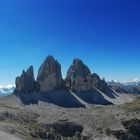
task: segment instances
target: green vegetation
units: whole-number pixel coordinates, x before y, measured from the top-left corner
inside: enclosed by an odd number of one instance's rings
[[[121,108],[126,109],[124,110],[129,111],[140,112],[140,97],[137,98],[137,99],[132,102],[121,105]]]

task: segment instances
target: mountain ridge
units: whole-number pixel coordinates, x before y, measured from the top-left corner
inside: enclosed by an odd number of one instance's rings
[[[124,82],[120,82],[110,81],[112,82],[107,82],[108,86],[113,89],[113,90],[118,91],[121,93],[124,92],[122,93],[133,94],[140,94],[140,81],[136,81]]]
[[[39,101],[47,102],[55,104],[59,106],[66,107],[83,107],[88,104],[109,105],[116,103],[119,104],[124,102],[119,97],[120,93],[118,95],[114,90],[114,89],[109,86],[105,80],[106,79],[101,79],[98,74],[92,72],[84,62],[78,58],[74,59],[67,72],[66,78],[64,79],[62,78],[61,69],[61,65],[53,56],[49,55],[41,65],[38,72],[37,78],[34,77],[34,71],[33,66],[30,66],[27,70],[23,70],[22,74],[16,78],[15,82],[16,86],[14,93],[21,100],[23,104],[27,105],[32,104],[38,104]],[[128,96],[121,93],[123,97],[125,102],[130,102],[130,100],[125,96]],[[113,101],[118,99],[118,102]]]

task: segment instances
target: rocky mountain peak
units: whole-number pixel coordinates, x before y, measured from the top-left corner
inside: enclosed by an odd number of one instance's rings
[[[84,64],[82,60],[78,59],[74,59],[73,62],[68,70],[67,75],[67,77],[71,77],[74,73],[76,77],[77,76],[86,77],[87,75],[91,75],[89,74],[91,73],[89,68]]]
[[[70,86],[71,88],[80,92],[81,91],[87,91],[91,89],[90,82],[90,73],[91,75],[90,69],[81,61],[83,60],[78,59],[74,59],[73,62],[68,70],[66,80],[66,84]]]
[[[34,78],[34,71],[33,66],[31,66],[27,69],[26,73],[27,75]]]
[[[108,86],[104,78],[103,79],[99,79],[101,78],[97,75],[99,74],[94,73],[92,74],[91,75],[91,83],[93,87],[95,87],[103,92],[106,92],[109,87]]]
[[[55,60],[53,56],[48,56],[43,63],[40,68],[38,73],[37,80],[38,84],[39,82],[40,91],[44,92],[53,90],[61,86],[62,85],[62,81],[61,66],[58,62],[59,61]]]
[[[84,64],[82,60],[78,58],[76,58],[73,60],[73,64],[76,65],[83,65]]]
[[[23,70],[22,75],[17,77],[15,82],[16,84],[16,91],[18,92],[29,93],[34,92],[36,87],[34,86],[36,85],[35,82],[34,73],[33,66],[31,66],[26,70],[28,71]]]

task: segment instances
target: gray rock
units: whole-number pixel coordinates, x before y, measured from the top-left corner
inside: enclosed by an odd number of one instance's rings
[[[90,79],[90,75],[91,73],[88,67],[79,59],[74,59],[72,64],[68,70],[66,79],[65,81],[66,85],[77,91],[81,92],[82,91],[87,91],[91,89]]]
[[[117,130],[111,131],[112,134],[120,140],[140,140],[140,120],[136,119],[131,119],[133,120],[123,121],[122,123],[125,129],[126,130]]]
[[[91,75],[91,82],[93,89],[94,87],[101,91],[105,94],[111,98],[115,98],[115,94],[117,96],[114,92],[108,85],[104,78],[103,79],[99,79],[101,78],[95,73]]]
[[[46,140],[61,140],[61,136],[58,134],[54,132],[38,131],[38,133],[36,130],[35,132],[31,132],[30,135],[34,138],[38,138]]]
[[[48,123],[48,126],[51,127],[58,133],[62,136],[65,137],[71,137],[75,136],[75,135],[77,132],[82,133],[83,129],[83,126],[74,122],[69,122],[65,121],[67,122],[63,121],[58,121],[60,122],[54,122],[54,123],[49,125]]]
[[[103,92],[106,92],[109,87],[108,86],[105,80],[104,79],[100,79],[100,76],[99,78],[98,74],[95,73],[91,75],[91,83],[93,87],[95,87]]]
[[[62,86],[62,81],[61,66],[57,61],[57,60],[54,59],[53,56],[48,56],[43,63],[40,68],[38,74],[37,78],[37,82],[39,85],[40,91],[42,92],[46,92],[51,91],[58,88]]]
[[[127,92],[124,87],[125,87],[125,84],[123,88],[123,86],[124,85],[118,82],[112,81],[110,82],[108,82],[108,86],[115,91],[119,93],[127,93]],[[128,89],[129,89],[129,88],[128,87]]]
[[[16,78],[16,82],[15,80],[16,86],[16,92],[23,93],[30,93],[35,91],[36,89],[36,84],[34,76],[34,73],[33,66],[30,66],[29,69],[27,69],[26,73],[23,69],[22,75]]]
[[[67,140],[67,139],[71,140],[75,139],[76,140],[84,140],[86,137],[82,135],[83,127],[83,126],[74,122],[63,121],[59,121],[57,122],[46,124],[38,124],[38,131],[35,131],[37,130],[31,132],[30,134],[33,138],[37,138],[53,140],[62,140],[63,138]]]

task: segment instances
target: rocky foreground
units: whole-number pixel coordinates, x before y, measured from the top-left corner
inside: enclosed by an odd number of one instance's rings
[[[14,95],[8,97],[4,97],[0,99],[0,139],[5,140],[64,140],[101,140],[99,139],[106,140],[140,140],[140,100],[139,96],[135,101],[121,105],[98,106],[94,105],[90,105],[85,108],[79,107],[81,108],[65,108],[43,102],[39,102],[38,105],[23,105],[19,99]]]

